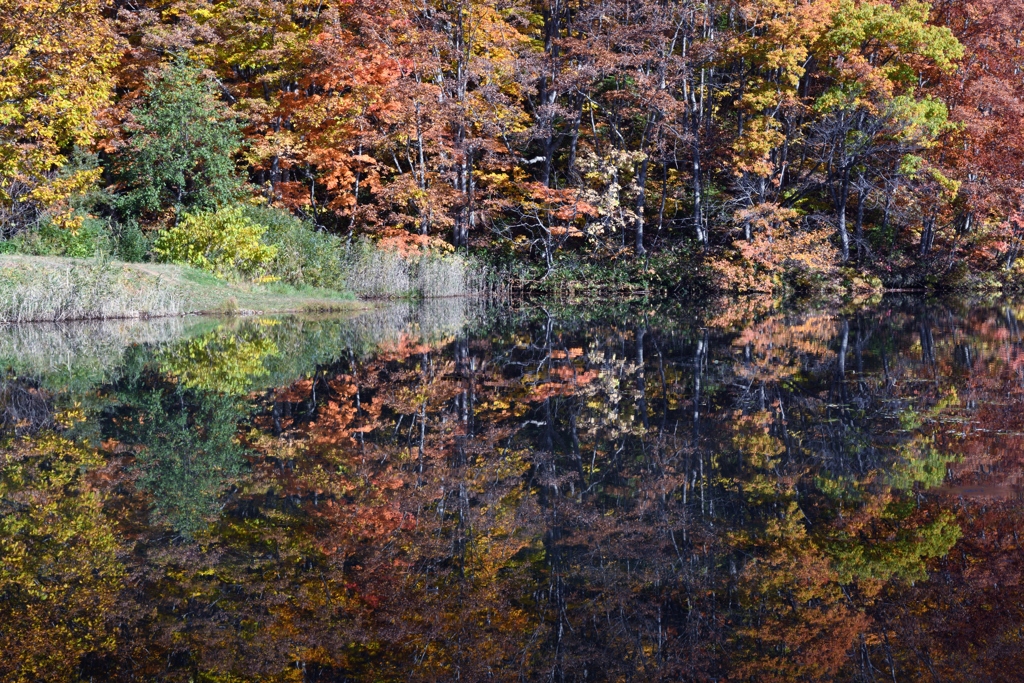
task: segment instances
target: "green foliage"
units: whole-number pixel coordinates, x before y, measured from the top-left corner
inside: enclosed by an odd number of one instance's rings
[[[175,226],[160,233],[153,245],[153,251],[161,261],[191,266],[227,278],[239,277],[255,278],[266,274],[278,251],[276,246],[264,244],[262,239],[268,228],[249,218],[244,207],[235,205],[209,213],[188,214]]]
[[[5,241],[3,249],[4,253],[17,253],[40,256],[64,256],[82,258],[90,257],[109,251],[112,242],[108,222],[93,218],[84,218],[80,227],[76,230],[69,230],[59,226],[48,220],[41,223],[36,229],[20,233],[12,239]]]
[[[236,441],[237,425],[242,413],[234,398],[217,393],[183,390],[172,392],[156,389],[122,397],[134,410],[134,426],[131,437],[140,447],[136,461],[141,473],[138,485],[152,496],[154,520],[170,525],[185,538],[191,538],[203,529],[216,510],[218,498],[229,481],[243,472],[244,450]]]
[[[137,221],[129,220],[117,227],[114,237],[114,255],[119,259],[126,262],[142,262],[146,260],[152,247],[152,241],[139,227]]]
[[[950,123],[947,106],[941,101],[930,96],[918,99],[911,94],[896,97],[889,103],[887,115],[899,123],[901,137],[904,141],[917,142],[925,148],[933,144],[940,135],[954,129],[955,125]]]
[[[851,0],[842,0],[833,19],[833,25],[826,35],[825,40],[832,52],[850,58],[863,58],[881,71],[884,77],[892,83],[911,85],[918,79],[912,57],[921,57],[932,63],[941,71],[951,71],[955,66],[955,61],[964,55],[964,49],[949,28],[931,25],[929,21],[930,3],[914,0],[895,6],[885,3],[855,2]]]
[[[340,237],[319,231],[288,212],[280,209],[258,206],[246,206],[244,212],[246,218],[267,228],[262,241],[276,249],[276,253],[268,265],[268,274],[290,285],[337,289],[343,287],[344,273],[342,266],[345,244]]]
[[[117,200],[110,192],[95,184],[81,188],[67,199],[71,214],[55,216],[45,214],[31,226],[15,233],[7,240],[0,242],[0,253],[86,258],[102,254],[109,254],[123,261],[138,262],[146,260],[151,245],[135,219],[131,218],[122,223],[103,217],[113,214]],[[67,163],[57,174],[59,178],[81,177],[102,170],[97,156],[75,148]]]
[[[916,527],[905,524],[907,515],[892,511],[900,507],[891,505],[886,519],[892,526],[892,533],[886,538],[845,535],[825,543],[841,584],[849,584],[857,580],[869,580],[887,581],[894,578],[906,581],[924,580],[927,576],[925,560],[946,555],[961,536],[961,530],[954,516],[946,511],[940,512],[936,518]]]
[[[264,364],[267,358],[278,355],[278,346],[266,334],[266,328],[275,323],[268,320],[255,325],[247,325],[237,331],[214,330],[198,337],[178,342],[161,351],[157,358],[161,371],[175,376],[182,387],[221,392],[234,395],[243,394],[252,387],[254,381],[265,377],[269,374]]]
[[[132,111],[134,122],[131,138],[117,158],[120,175],[128,190],[120,201],[121,210],[131,216],[162,211],[172,207],[176,212],[212,210],[229,203],[240,196],[242,187],[233,157],[240,148],[239,126],[225,105],[217,99],[215,85],[204,77],[202,70],[184,57],[178,57],[149,80],[149,91],[144,102]]]

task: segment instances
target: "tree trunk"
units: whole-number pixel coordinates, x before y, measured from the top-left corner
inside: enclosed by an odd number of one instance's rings
[[[704,228],[702,198],[702,184],[701,180],[702,170],[700,147],[700,124],[703,113],[703,101],[704,69],[701,73],[701,93],[699,101],[695,93],[691,93],[691,130],[693,138],[692,143],[693,205],[693,219],[695,227],[696,237],[705,250],[708,245],[708,236]]]
[[[923,221],[919,247],[919,257],[923,257],[927,255],[931,249],[934,241],[934,230],[935,216],[928,216]]]
[[[844,264],[849,261],[850,251],[850,246],[849,233],[847,227],[846,209],[849,195],[850,173],[848,167],[843,173],[840,189],[836,204],[838,221],[837,230],[839,234],[841,245],[841,260]]]
[[[635,229],[635,252],[638,256],[642,256],[647,253],[644,244],[645,213],[646,203],[646,186],[649,162],[649,158],[645,156],[644,160],[642,161],[637,180],[639,188],[635,209],[636,214]]]
[[[865,200],[867,189],[863,173],[860,173],[858,183],[858,196],[856,214],[855,234],[857,254],[857,262],[859,263],[863,260],[864,244],[864,235],[863,231]]]

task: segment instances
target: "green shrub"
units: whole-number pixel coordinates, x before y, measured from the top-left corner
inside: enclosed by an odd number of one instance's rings
[[[114,237],[114,253],[118,259],[127,262],[142,262],[146,260],[152,246],[152,242],[139,227],[136,221],[131,220],[119,226]]]
[[[64,256],[81,258],[90,257],[109,251],[112,241],[108,224],[104,220],[86,217],[79,229],[73,232],[48,221],[43,221],[34,229],[23,232],[5,242],[2,249],[2,253],[17,253],[40,256]]]
[[[186,214],[176,226],[160,233],[153,245],[153,251],[161,261],[187,265],[213,273],[223,278],[258,278],[266,275],[277,253],[277,247],[265,244],[262,239],[268,228],[247,217],[245,207],[235,205],[209,213]]]
[[[246,218],[266,227],[263,242],[278,250],[268,266],[268,273],[281,281],[297,287],[305,286],[332,289],[342,289],[344,285],[343,259],[345,247],[344,241],[337,236],[319,232],[310,225],[284,210],[259,206],[246,206],[245,211]]]

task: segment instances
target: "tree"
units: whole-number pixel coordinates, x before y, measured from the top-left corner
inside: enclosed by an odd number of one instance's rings
[[[153,498],[153,520],[168,525],[185,538],[192,538],[203,529],[216,509],[219,496],[230,481],[244,470],[243,448],[236,441],[237,424],[242,414],[235,397],[208,391],[183,389],[171,390],[158,387],[154,389],[141,388],[132,394],[127,392],[122,396],[134,414],[125,424],[135,428],[127,434],[127,442],[138,444],[137,465],[141,472],[140,487]]]
[[[65,226],[76,227],[69,217],[66,201],[69,196],[94,184],[99,176],[99,169],[84,170],[61,178],[57,172],[67,161],[67,155],[74,146],[89,146],[102,129],[101,115],[112,96],[113,72],[118,63],[122,44],[102,12],[102,3],[96,0],[1,0],[0,5],[0,131],[0,232],[6,236],[26,226],[43,210],[55,212]]]
[[[130,215],[153,214],[172,209],[176,215],[189,210],[214,210],[238,198],[242,191],[242,182],[237,172],[234,156],[241,146],[240,126],[225,104],[218,99],[214,85],[201,68],[183,56],[177,56],[173,62],[165,65],[149,79],[147,93],[143,102],[132,110],[127,127],[131,137],[117,152],[118,172],[127,189],[120,201],[121,210]]]
[[[938,164],[945,174],[959,182],[952,223],[954,240],[967,241],[966,253],[975,267],[1012,269],[1020,253],[1022,232],[1016,214],[1024,204],[1020,179],[1024,158],[1024,141],[1020,136],[1024,126],[1024,87],[1019,76],[1024,60],[1024,7],[1019,3],[990,0],[945,0],[935,3],[936,22],[952,31],[965,47],[965,56],[956,72],[935,75],[934,93],[949,107],[951,119],[958,127],[947,134]]]
[[[820,44],[819,60],[834,85],[817,98],[813,108],[823,116],[816,125],[820,133],[828,187],[836,213],[842,262],[850,259],[847,211],[855,171],[862,179],[874,164],[886,168],[907,167],[907,155],[927,149],[946,131],[947,110],[941,101],[914,96],[920,72],[927,68],[944,74],[953,71],[956,60],[963,56],[963,48],[949,29],[928,24],[930,4],[911,0],[895,8],[887,4],[860,3],[844,0],[840,4]]]

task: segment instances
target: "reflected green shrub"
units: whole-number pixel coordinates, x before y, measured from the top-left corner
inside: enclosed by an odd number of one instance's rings
[[[899,449],[899,456],[888,475],[888,483],[895,490],[910,491],[917,485],[927,490],[941,485],[945,481],[950,464],[961,460],[960,455],[935,448],[933,437],[920,436]]]
[[[217,329],[194,338],[180,341],[161,350],[157,357],[160,370],[176,377],[181,387],[221,392],[235,395],[245,393],[252,385],[255,380],[268,376],[269,372],[265,364],[268,359],[277,355],[280,349],[266,331],[277,321],[265,320],[254,324],[248,324],[235,331]]]
[[[900,506],[891,504],[881,517],[891,533],[886,536],[865,534],[861,536],[843,533],[824,544],[840,583],[848,585],[857,581],[888,581],[893,578],[909,582],[927,579],[927,560],[947,555],[963,533],[953,514],[947,511],[939,512],[934,519],[917,526],[908,523],[910,515],[897,510]]]

